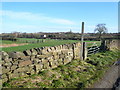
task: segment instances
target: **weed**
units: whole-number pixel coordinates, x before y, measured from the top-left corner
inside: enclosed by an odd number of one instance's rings
[[[60,80],[53,80],[52,85],[52,86],[56,88],[61,87],[63,87],[63,82]]]

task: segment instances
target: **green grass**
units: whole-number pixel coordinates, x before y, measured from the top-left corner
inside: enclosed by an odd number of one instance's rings
[[[27,49],[36,48],[48,46],[53,46],[65,44],[72,43],[81,42],[78,40],[61,40],[47,39],[37,39],[31,38],[33,39],[25,38],[18,38],[18,41],[15,42],[15,41],[2,40],[2,44],[10,44],[15,43],[19,44],[20,43],[24,43],[22,42],[26,43],[26,39],[28,43],[27,45],[18,46],[14,47],[6,47],[2,48],[2,50],[7,52],[16,51],[23,51]],[[93,44],[88,42],[95,42],[99,45],[100,45],[100,41],[84,41],[87,42],[87,46],[91,46]],[[29,43],[30,42],[37,41],[37,40],[41,41],[44,40],[44,42],[40,43]]]
[[[18,44],[23,42],[14,41],[6,40],[0,40],[1,44],[9,44],[18,43]]]
[[[119,58],[120,52],[120,51],[106,51],[108,52],[103,53],[105,52],[98,53],[89,57],[84,61],[74,60],[68,64],[66,65],[62,65],[52,70],[49,70],[43,71],[39,74],[37,75],[33,75],[29,77],[24,78],[20,78],[14,79],[9,82],[4,84],[3,86],[6,87],[13,88],[19,88],[19,87],[21,84],[23,88],[89,88],[95,82],[99,80],[104,74],[106,70],[108,70],[113,63],[114,62]]]
[[[8,44],[19,43],[23,43],[36,42],[39,40],[40,41],[44,40],[46,39],[41,39],[29,38],[17,38],[17,41],[4,40],[0,40],[1,43],[4,44]],[[46,40],[48,40],[47,38]]]
[[[49,46],[53,46],[65,44],[79,42],[75,40],[55,40],[51,41],[53,40],[41,43],[31,43],[27,45],[20,46],[12,47],[8,47],[2,48],[2,50],[7,52],[16,51],[23,51],[27,49],[35,48]]]

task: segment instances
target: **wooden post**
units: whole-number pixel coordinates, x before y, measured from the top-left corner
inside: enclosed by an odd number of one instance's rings
[[[83,42],[83,60],[85,60],[87,56],[86,46],[86,42]]]
[[[81,35],[81,50],[80,53],[81,51],[80,59],[83,60],[83,47],[84,35],[84,22],[82,22],[82,26]]]

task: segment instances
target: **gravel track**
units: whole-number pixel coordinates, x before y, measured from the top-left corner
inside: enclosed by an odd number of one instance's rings
[[[112,67],[108,70],[106,72],[103,77],[104,78],[102,78],[97,82],[94,84],[92,88],[113,88],[114,83],[115,83],[118,78],[118,67],[120,66],[114,65],[112,66],[110,66]]]

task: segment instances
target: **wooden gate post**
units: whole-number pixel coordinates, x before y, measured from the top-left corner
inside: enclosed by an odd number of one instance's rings
[[[83,59],[84,61],[87,57],[87,53],[86,42],[83,42]]]
[[[83,60],[83,49],[84,51],[83,47],[84,35],[84,22],[82,22],[82,26],[81,35],[81,49],[80,53],[81,51],[80,59]]]

